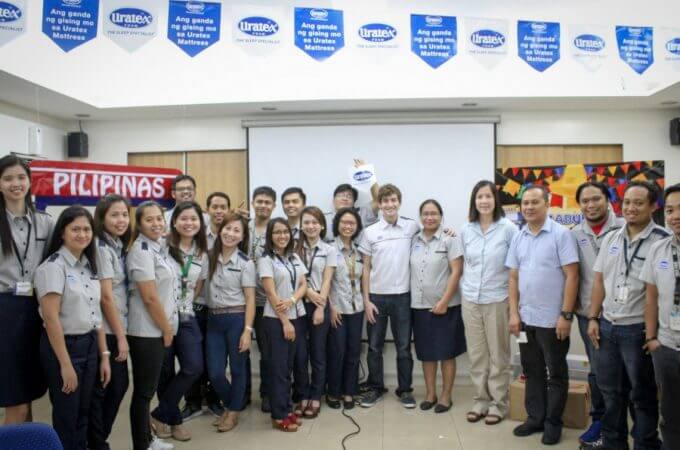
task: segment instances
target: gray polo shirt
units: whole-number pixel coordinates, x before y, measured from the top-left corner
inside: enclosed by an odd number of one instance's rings
[[[127,329],[128,305],[127,282],[123,244],[119,238],[115,238],[105,233],[105,239],[97,239],[97,256],[96,260],[99,280],[111,280],[113,296],[118,310],[121,323],[125,332]],[[114,334],[108,322],[104,317],[104,329],[107,334]]]
[[[463,256],[463,250],[460,236],[453,237],[445,236],[441,228],[427,242],[422,230],[413,238],[411,249],[410,263],[411,307],[415,309],[431,309],[442,297],[447,287],[448,279],[451,274],[449,262]],[[458,289],[448,303],[448,307],[460,305],[461,301],[460,293]]]
[[[63,246],[36,269],[34,282],[38,297],[41,303],[44,296],[51,293],[61,295],[59,318],[64,335],[81,335],[100,328],[102,321],[102,316],[100,304],[100,285],[97,275],[93,273],[87,259],[83,254],[79,260]],[[42,317],[42,306],[40,310]]]
[[[670,317],[676,307],[674,306],[675,288],[676,280],[680,274],[675,272],[673,257],[673,247],[678,258],[680,258],[680,240],[675,236],[663,239],[653,244],[647,255],[640,277],[644,282],[655,285],[658,291],[658,338],[662,345],[680,352],[680,331],[673,331],[670,326]]]
[[[297,254],[293,253],[287,257],[281,257],[277,255],[265,255],[259,258],[257,262],[258,274],[260,278],[272,278],[274,282],[277,295],[283,299],[290,299],[300,285],[307,272],[306,267]],[[289,309],[288,314],[289,319],[295,319],[305,315],[305,309],[302,301],[299,300]],[[268,300],[264,308],[264,317],[278,318],[277,314]]]
[[[566,278],[563,271],[563,266],[579,262],[575,239],[568,229],[548,217],[537,235],[532,234],[527,225],[516,234],[510,246],[506,260],[506,267],[519,270],[519,314],[522,321],[527,325],[545,328],[555,328],[562,309],[564,290]]]
[[[337,257],[336,248],[319,239],[311,249],[305,240],[303,244],[304,262],[308,272],[307,279],[309,287],[318,292],[320,292],[323,281],[323,273],[327,267],[337,267]]]
[[[47,244],[51,237],[54,226],[53,218],[46,213],[29,211],[25,216],[14,216],[11,212],[6,211],[11,233],[20,255],[16,254],[14,247],[11,255],[6,256],[0,253],[0,293],[13,292],[17,281],[32,281],[36,269],[43,259]]]
[[[377,222],[378,220],[378,215],[369,204],[355,208],[360,216],[362,224],[362,228],[365,228]],[[325,238],[324,240],[330,244],[336,237],[333,232],[333,221],[337,211],[332,211],[324,214],[327,226]],[[360,239],[360,235],[357,238],[358,241]]]
[[[371,266],[369,290],[371,294],[393,295],[407,293],[410,287],[410,254],[412,238],[420,231],[420,226],[413,220],[399,216],[395,224],[390,224],[383,218],[365,229],[358,247],[361,253],[371,257]]]
[[[256,272],[255,263],[245,254],[238,250],[235,250],[229,259],[225,261],[221,253],[218,257],[217,264],[213,275],[209,284],[209,299],[208,304],[210,308],[219,308],[246,305],[246,301],[243,288],[256,288]]]
[[[609,210],[607,219],[600,232],[597,236],[585,219],[571,230],[577,242],[580,262],[579,292],[578,297],[579,303],[576,311],[580,316],[588,317],[590,313],[591,299],[592,289],[594,281],[594,273],[593,269],[599,250],[606,235],[613,231],[620,229],[625,225],[625,219],[616,217],[613,211]]]
[[[126,266],[129,283],[128,335],[139,337],[162,337],[162,331],[156,324],[148,312],[135,283],[145,281],[155,281],[158,295],[168,321],[176,335],[178,327],[177,299],[181,289],[179,275],[175,270],[176,264],[169,255],[161,241],[153,241],[141,234],[131,246],[126,259]]]
[[[195,288],[199,281],[207,279],[208,275],[209,261],[208,254],[205,252],[199,254],[195,241],[188,253],[180,249],[183,260],[182,266],[173,258],[169,254],[169,257],[175,266],[174,269],[178,275],[180,284],[177,293],[177,309],[179,313],[189,315],[194,315],[193,305],[195,294]],[[188,269],[185,290],[182,289],[182,270],[188,264]]]
[[[616,325],[630,325],[644,322],[645,284],[640,277],[643,265],[650,249],[654,243],[668,236],[668,232],[651,221],[632,241],[628,239],[627,228],[626,226],[607,235],[602,243],[601,250],[596,260],[593,270],[603,274],[605,293],[602,314],[604,318]],[[624,285],[628,287],[627,298],[618,298]],[[627,264],[626,257],[630,263],[627,277],[626,272]]]
[[[248,255],[255,264],[257,264],[257,260],[263,255],[265,242],[265,232],[259,234],[256,232],[254,219],[249,222],[249,234]],[[267,302],[266,294],[263,289],[260,277],[258,275],[256,282],[255,298],[257,307],[264,307]]]
[[[363,299],[361,291],[361,281],[363,266],[363,262],[356,243],[352,242],[350,248],[345,248],[341,239],[337,236],[332,244],[336,251],[337,266],[334,274],[329,297],[331,305],[343,314],[353,314],[364,310]]]

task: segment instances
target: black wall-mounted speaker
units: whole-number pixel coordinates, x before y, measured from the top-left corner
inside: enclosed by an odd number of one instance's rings
[[[68,157],[88,157],[89,150],[88,139],[88,134],[81,132],[70,132],[67,137],[68,143]]]

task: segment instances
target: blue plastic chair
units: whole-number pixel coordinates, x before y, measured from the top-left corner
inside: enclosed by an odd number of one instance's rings
[[[24,424],[0,426],[0,450],[64,450],[57,434],[51,426],[40,423],[24,423]]]

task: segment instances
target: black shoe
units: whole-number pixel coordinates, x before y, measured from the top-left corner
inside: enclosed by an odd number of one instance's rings
[[[182,418],[184,422],[200,416],[203,412],[201,407],[196,405],[190,404],[186,404],[181,412]]]
[[[439,414],[447,412],[451,409],[452,405],[452,402],[447,406],[440,403],[439,403],[435,406],[434,411],[435,413]]]
[[[432,409],[437,403],[437,398],[435,398],[434,401],[431,402],[427,400],[422,401],[419,406],[420,409],[424,411],[426,411]]]
[[[399,395],[400,401],[403,407],[408,409],[412,409],[416,407],[416,402],[411,392],[403,392]]]
[[[521,437],[525,437],[535,433],[542,432],[544,428],[540,426],[526,422],[514,428],[513,433],[516,436]]]
[[[601,438],[600,438],[595,441],[589,443],[585,443],[580,446],[580,450],[605,450],[606,448],[604,445],[603,439]]]
[[[359,405],[365,408],[368,408],[373,406],[382,398],[382,394],[372,390],[371,390],[364,393],[361,398]]]
[[[332,396],[326,396],[326,402],[328,406],[332,409],[340,409],[341,407],[341,403],[340,399],[331,397]]]
[[[261,400],[261,411],[264,413],[269,413],[271,412],[271,408],[270,401],[268,397],[263,397]]]
[[[546,429],[543,434],[541,441],[543,445],[555,445],[560,442],[561,434],[561,429],[554,429],[550,430]]]
[[[352,399],[348,401],[343,399],[343,409],[348,410],[349,410],[353,409],[355,405],[355,401],[353,397]]]

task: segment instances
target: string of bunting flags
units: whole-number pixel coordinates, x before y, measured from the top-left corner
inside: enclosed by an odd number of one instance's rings
[[[410,42],[410,50],[419,60],[436,70],[463,51],[489,70],[508,56],[513,46],[515,55],[535,71],[544,72],[552,67],[565,56],[571,57],[589,71],[598,71],[608,59],[616,55],[632,70],[641,75],[659,60],[680,71],[680,28],[657,28],[644,24],[583,25],[575,24],[566,25],[556,22],[524,19],[516,21],[516,27],[510,27],[510,20],[486,18],[464,18],[443,14],[414,13],[402,24],[369,21],[358,25],[356,30],[346,30],[344,10],[316,7],[295,7],[290,11],[284,7],[267,5],[233,5],[225,12],[221,2],[184,0],[42,0],[41,31],[61,50],[69,52],[95,39],[102,34],[128,52],[135,52],[160,34],[159,24],[168,23],[165,37],[190,57],[195,57],[222,39],[221,29],[226,22],[232,27],[231,43],[255,54],[265,54],[282,45],[293,45],[316,61],[323,62],[341,51],[350,37],[359,42],[355,47],[376,53],[401,48],[400,42]],[[26,33],[28,0],[0,0],[0,47]],[[228,21],[221,20],[225,14],[232,14]],[[167,13],[167,23],[159,15]],[[29,7],[39,7],[36,1]]]

